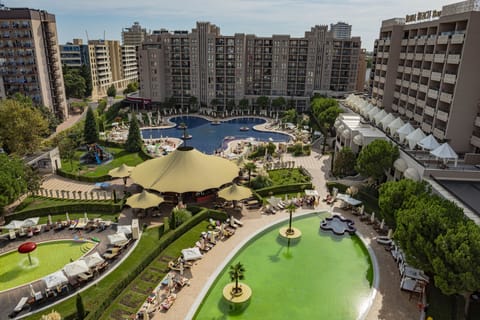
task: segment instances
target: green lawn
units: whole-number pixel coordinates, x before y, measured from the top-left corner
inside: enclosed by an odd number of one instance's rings
[[[304,175],[300,169],[295,168],[293,169],[284,169],[272,170],[268,171],[269,176],[272,181],[274,186],[280,185],[284,185],[300,183],[306,183],[310,182],[310,177]]]
[[[119,213],[111,214],[106,213],[102,213],[88,212],[87,214],[89,219],[98,219],[114,221],[119,215]],[[80,212],[74,212],[70,213],[69,211],[69,216],[70,220],[75,220],[81,218],[83,218],[85,213],[84,212],[78,213]],[[59,214],[57,215],[51,215],[52,221],[52,222],[61,221],[65,221],[66,219],[66,215],[64,214]],[[44,216],[46,217],[40,217],[39,224],[46,224],[48,221],[48,216]]]
[[[168,233],[159,238],[158,228],[152,228],[145,231],[137,247],[123,263],[101,281],[88,289],[81,294],[85,308],[92,310],[102,303],[106,297],[107,293],[112,291],[120,279],[127,277],[150,253],[153,248],[159,245],[162,238],[168,235]],[[108,310],[105,310],[104,317],[106,320],[110,312],[116,314],[121,313],[129,314],[134,313],[136,309],[147,297],[153,287],[164,277],[165,273],[161,270],[166,268],[168,261],[166,262],[157,258],[130,284],[114,302]],[[179,256],[181,249],[192,246],[198,238],[201,231],[206,229],[207,222],[202,222],[190,230],[174,242],[158,256],[170,256],[175,257]],[[69,299],[59,304],[52,308],[63,316],[73,315],[76,312],[75,295]],[[38,313],[27,318],[32,320],[40,318]],[[127,303],[130,307],[124,305],[120,302]]]
[[[81,200],[67,199],[48,198],[32,196],[28,196],[15,210],[15,212],[19,212],[23,210],[28,210],[37,209],[56,206],[76,204],[81,204],[86,202],[86,200],[82,201]],[[94,204],[97,203],[102,204],[111,203],[111,200],[88,200],[88,203]]]
[[[79,170],[79,160],[81,156],[86,152],[80,151],[75,152],[75,158],[71,165],[69,161],[62,160],[62,170],[66,172],[77,174],[79,173],[84,176],[93,177],[106,176],[111,169],[118,167],[122,164],[125,164],[131,166],[135,166],[143,162],[142,158],[136,153],[129,153],[121,148],[108,147],[105,149],[113,155],[113,160],[105,164],[97,165],[81,165]]]

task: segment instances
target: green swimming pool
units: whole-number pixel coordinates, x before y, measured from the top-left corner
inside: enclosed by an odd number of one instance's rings
[[[26,284],[39,279],[47,275],[63,268],[65,264],[69,263],[71,259],[75,260],[82,256],[93,244],[89,243],[78,242],[67,240],[69,241],[57,241],[41,243],[37,244],[37,249],[31,253],[32,261],[32,265],[30,265],[26,254],[20,254],[15,250],[0,256],[0,291],[6,290],[18,286]]]
[[[307,215],[294,220],[294,226],[302,230],[302,238],[296,243],[289,243],[279,237],[278,228],[289,223],[284,222],[268,229],[251,240],[239,251],[218,276],[195,314],[195,319],[311,319],[346,320],[359,318],[368,308],[372,294],[373,270],[372,262],[365,246],[357,236],[337,236],[319,229],[320,222],[328,213]],[[243,282],[251,287],[253,293],[250,303],[240,310],[232,311],[230,305],[223,299],[222,292],[224,286],[230,282],[228,271],[230,265],[241,261],[246,270]]]

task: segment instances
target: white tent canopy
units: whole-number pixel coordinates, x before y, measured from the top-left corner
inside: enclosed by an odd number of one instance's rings
[[[382,110],[377,113],[373,118],[374,121],[377,126],[383,118],[387,116],[387,115],[386,111],[382,109]]]
[[[116,244],[121,243],[128,240],[125,234],[123,233],[114,233],[116,234],[109,235],[107,236],[111,244],[115,245]]]
[[[405,170],[404,175],[405,178],[410,179],[414,181],[420,181],[421,179],[420,175],[417,169],[413,168],[414,167],[410,167]]]
[[[404,126],[404,124],[403,120],[399,117],[397,118],[389,124],[388,123],[387,128],[392,136],[395,134],[400,127]]]
[[[47,288],[51,288],[68,283],[68,280],[64,273],[61,271],[57,271],[43,278],[43,280],[45,283]]]
[[[15,229],[32,227],[37,225],[39,220],[39,217],[32,217],[34,218],[30,218],[23,220],[13,220],[8,224],[4,226],[0,227],[2,228],[7,229]]]
[[[195,248],[190,248],[184,249],[181,251],[183,258],[185,261],[201,259],[202,257],[202,255],[199,248],[197,247],[193,247]]]
[[[364,115],[362,116],[367,117],[368,113],[369,112],[374,108],[372,104],[368,104],[367,106],[360,111],[361,115]]]
[[[380,124],[381,127],[385,130],[386,130],[387,126],[391,123],[396,119],[394,115],[390,113],[385,116],[385,117],[381,119]]]
[[[130,225],[118,225],[117,228],[117,233],[132,234],[132,230]]]
[[[431,133],[430,135],[429,135],[418,142],[418,145],[424,149],[431,150],[433,150],[439,147],[440,145]]]
[[[362,203],[362,201],[356,199],[351,197],[350,195],[340,193],[338,194],[337,194],[336,198],[341,200],[349,204],[349,205],[356,206]]]
[[[458,155],[455,152],[449,145],[448,143],[444,143],[438,147],[430,152],[430,154],[438,158],[443,159],[446,161],[452,158],[455,162],[455,166],[457,166]]]
[[[375,115],[379,112],[380,112],[380,109],[378,107],[374,107],[374,108],[370,110],[367,114],[368,119],[371,121],[373,120]]]
[[[89,272],[89,268],[85,261],[80,259],[70,263],[64,266],[63,270],[68,277],[73,277],[85,272]]]
[[[413,126],[408,122],[396,130],[396,132],[399,136],[400,143],[403,143],[405,137],[415,130]]]
[[[425,138],[425,134],[423,132],[420,128],[418,128],[412,132],[405,137],[405,138],[407,141],[410,149],[414,149],[418,142]]]
[[[93,268],[100,264],[104,262],[104,260],[97,251],[92,254],[84,257],[80,260],[84,260],[87,265],[89,268]]]

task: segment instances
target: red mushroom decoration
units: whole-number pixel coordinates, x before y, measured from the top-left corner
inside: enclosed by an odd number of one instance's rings
[[[32,242],[25,242],[18,247],[18,252],[22,254],[23,254],[27,253],[29,259],[30,265],[32,265],[31,256],[30,258],[30,253],[34,251],[37,247],[36,243]]]

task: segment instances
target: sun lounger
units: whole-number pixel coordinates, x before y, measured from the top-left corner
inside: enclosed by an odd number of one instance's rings
[[[118,256],[120,252],[120,248],[111,248],[106,251],[103,256],[106,259],[112,259]]]
[[[9,232],[9,239],[12,240],[16,239],[16,234],[14,230],[12,229],[10,229]]]
[[[234,223],[241,227],[243,226],[243,222],[242,222],[239,220],[233,217],[230,218],[234,221]]]
[[[15,305],[14,311],[18,313],[19,312],[21,312],[27,303],[28,299],[28,297],[22,297],[16,306]]]
[[[88,219],[82,218],[81,217],[78,221],[78,222],[75,227],[77,229],[84,229],[86,226],[88,222]]]
[[[382,245],[388,245],[392,244],[392,239],[386,236],[380,236],[376,238],[377,243],[381,244]]]
[[[176,295],[175,294],[170,294],[161,304],[161,306],[164,310],[168,310],[172,306],[176,299]]]
[[[82,281],[87,281],[93,278],[93,273],[89,272],[87,273],[82,273],[78,275],[79,280]]]

